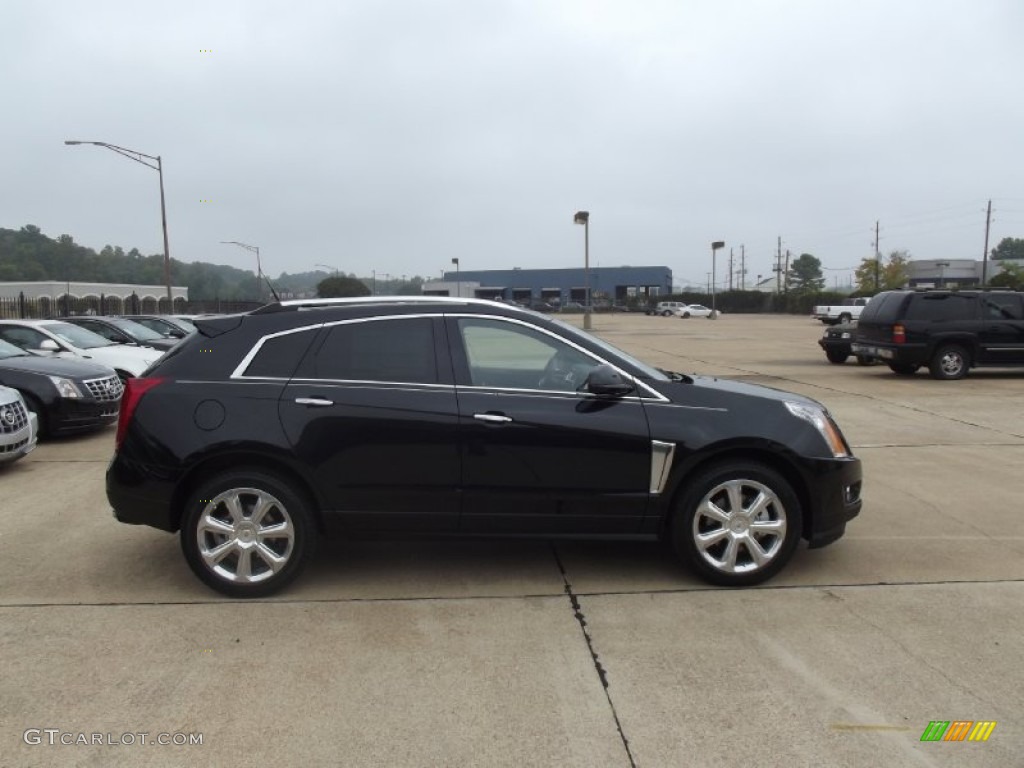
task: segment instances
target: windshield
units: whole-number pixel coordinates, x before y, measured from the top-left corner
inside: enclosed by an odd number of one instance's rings
[[[645,379],[660,381],[669,381],[670,379],[665,373],[637,359],[620,349],[608,343],[601,339],[557,318],[545,317],[575,338],[584,335],[589,342],[596,345],[612,357],[617,357],[624,360],[639,370]]]
[[[194,324],[190,319],[182,317],[175,317],[170,321],[172,322],[180,327],[184,330],[189,332],[193,332],[197,330],[196,326]]]
[[[115,326],[134,339],[142,341],[159,340],[166,338],[165,336],[135,321],[124,318],[106,318],[107,322]]]
[[[54,322],[42,326],[45,330],[59,338],[66,343],[82,349],[89,349],[109,346],[113,346],[113,342],[109,341],[101,336],[86,329],[68,323]]]
[[[0,340],[0,359],[5,359],[14,357],[29,356],[29,354],[18,347],[6,341]]]

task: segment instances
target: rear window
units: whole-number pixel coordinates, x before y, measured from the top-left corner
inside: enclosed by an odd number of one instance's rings
[[[318,332],[319,328],[287,333],[264,340],[257,353],[242,375],[246,376],[290,379],[292,375]],[[178,346],[172,352],[182,347]]]
[[[861,324],[873,322],[882,323],[895,322],[901,304],[908,294],[900,292],[884,292],[872,298],[867,304],[861,314],[860,319]]]
[[[950,294],[921,294],[913,296],[905,315],[906,321],[928,322],[972,320],[975,316],[976,301],[975,296],[952,293]]]

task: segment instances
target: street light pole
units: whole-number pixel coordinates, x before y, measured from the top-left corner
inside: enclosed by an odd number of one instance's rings
[[[65,144],[70,146],[83,145],[91,145],[104,147],[146,166],[158,171],[161,209],[161,215],[164,249],[164,276],[170,313],[174,311],[170,273],[169,244],[162,167],[162,161],[160,156],[152,156],[105,142],[91,141],[65,140]],[[155,161],[155,166],[147,161]]]
[[[584,295],[584,330],[590,330],[592,326],[590,291],[589,266],[589,211],[579,211],[574,214],[574,224],[583,224],[585,235]]]
[[[232,244],[243,248],[255,253],[257,262],[257,301],[262,301],[262,274],[259,247],[250,245],[237,241],[219,241],[223,244]]]
[[[715,278],[716,280],[716,253],[718,249],[723,248],[725,244],[724,241],[715,241],[711,243],[713,261],[713,265],[711,277],[711,287],[712,313],[710,317],[714,320],[717,316],[716,305]]]
[[[461,298],[461,285],[460,264],[460,259],[456,257],[451,260],[456,267],[457,275],[457,294],[458,298]]]

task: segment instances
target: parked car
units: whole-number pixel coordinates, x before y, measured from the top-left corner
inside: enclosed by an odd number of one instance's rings
[[[197,331],[140,378],[128,380],[118,424],[115,455],[107,471],[107,495],[118,520],[179,533],[187,564],[204,583],[235,598],[269,594],[291,581],[311,558],[318,536],[494,535],[614,535],[668,539],[681,560],[711,583],[738,586],[760,583],[782,570],[802,536],[815,548],[837,540],[861,507],[861,465],[825,407],[807,397],[746,383],[660,371],[561,320],[487,301],[428,297],[374,298],[284,301],[241,315],[197,320]]]
[[[851,348],[856,335],[857,321],[835,325],[826,328],[818,343],[824,351],[829,362],[835,364],[844,364],[853,353]],[[878,362],[878,360],[864,353],[856,355],[856,360],[859,365],[868,365]]]
[[[26,351],[45,357],[79,358],[90,360],[112,368],[123,382],[127,378],[141,375],[146,368],[164,353],[148,347],[138,347],[116,344],[84,328],[57,320],[43,320],[21,319],[17,320],[0,320],[0,338]]]
[[[37,433],[40,438],[61,433],[94,429],[111,423],[117,419],[123,385],[114,370],[87,360],[46,358],[33,355],[5,341],[0,340],[0,384],[18,390],[28,409],[38,416]]]
[[[1024,298],[1021,292],[1003,290],[888,291],[875,295],[862,314],[852,352],[880,358],[898,375],[913,375],[920,367],[927,366],[933,378],[947,380],[963,378],[971,368],[981,366],[1024,366]]]
[[[9,464],[25,456],[35,448],[37,441],[37,419],[35,414],[29,411],[18,391],[0,385],[0,465]]]
[[[178,340],[152,330],[132,320],[122,317],[88,317],[77,316],[65,318],[65,321],[93,332],[115,343],[139,346],[146,346],[163,351],[167,351],[177,344]]]
[[[849,322],[858,319],[869,301],[869,297],[847,298],[839,305],[820,305],[812,307],[812,318],[819,320],[823,323],[829,325]]]
[[[195,327],[191,320],[185,318],[166,315],[125,315],[124,317],[146,327],[155,332],[167,338],[180,339],[195,332]]]
[[[705,306],[697,304],[687,305],[685,304],[672,311],[674,315],[683,319],[687,319],[691,317],[702,317],[709,318],[722,314],[717,310],[713,310]]]

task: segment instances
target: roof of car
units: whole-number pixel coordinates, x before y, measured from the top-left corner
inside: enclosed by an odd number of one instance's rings
[[[505,310],[528,312],[526,308],[517,307],[506,303],[482,299],[444,296],[368,296],[362,297],[289,300],[268,304],[255,310],[249,314],[266,314],[292,310],[312,309],[338,307],[340,308],[353,307],[411,305],[442,306],[473,306],[495,308]]]

